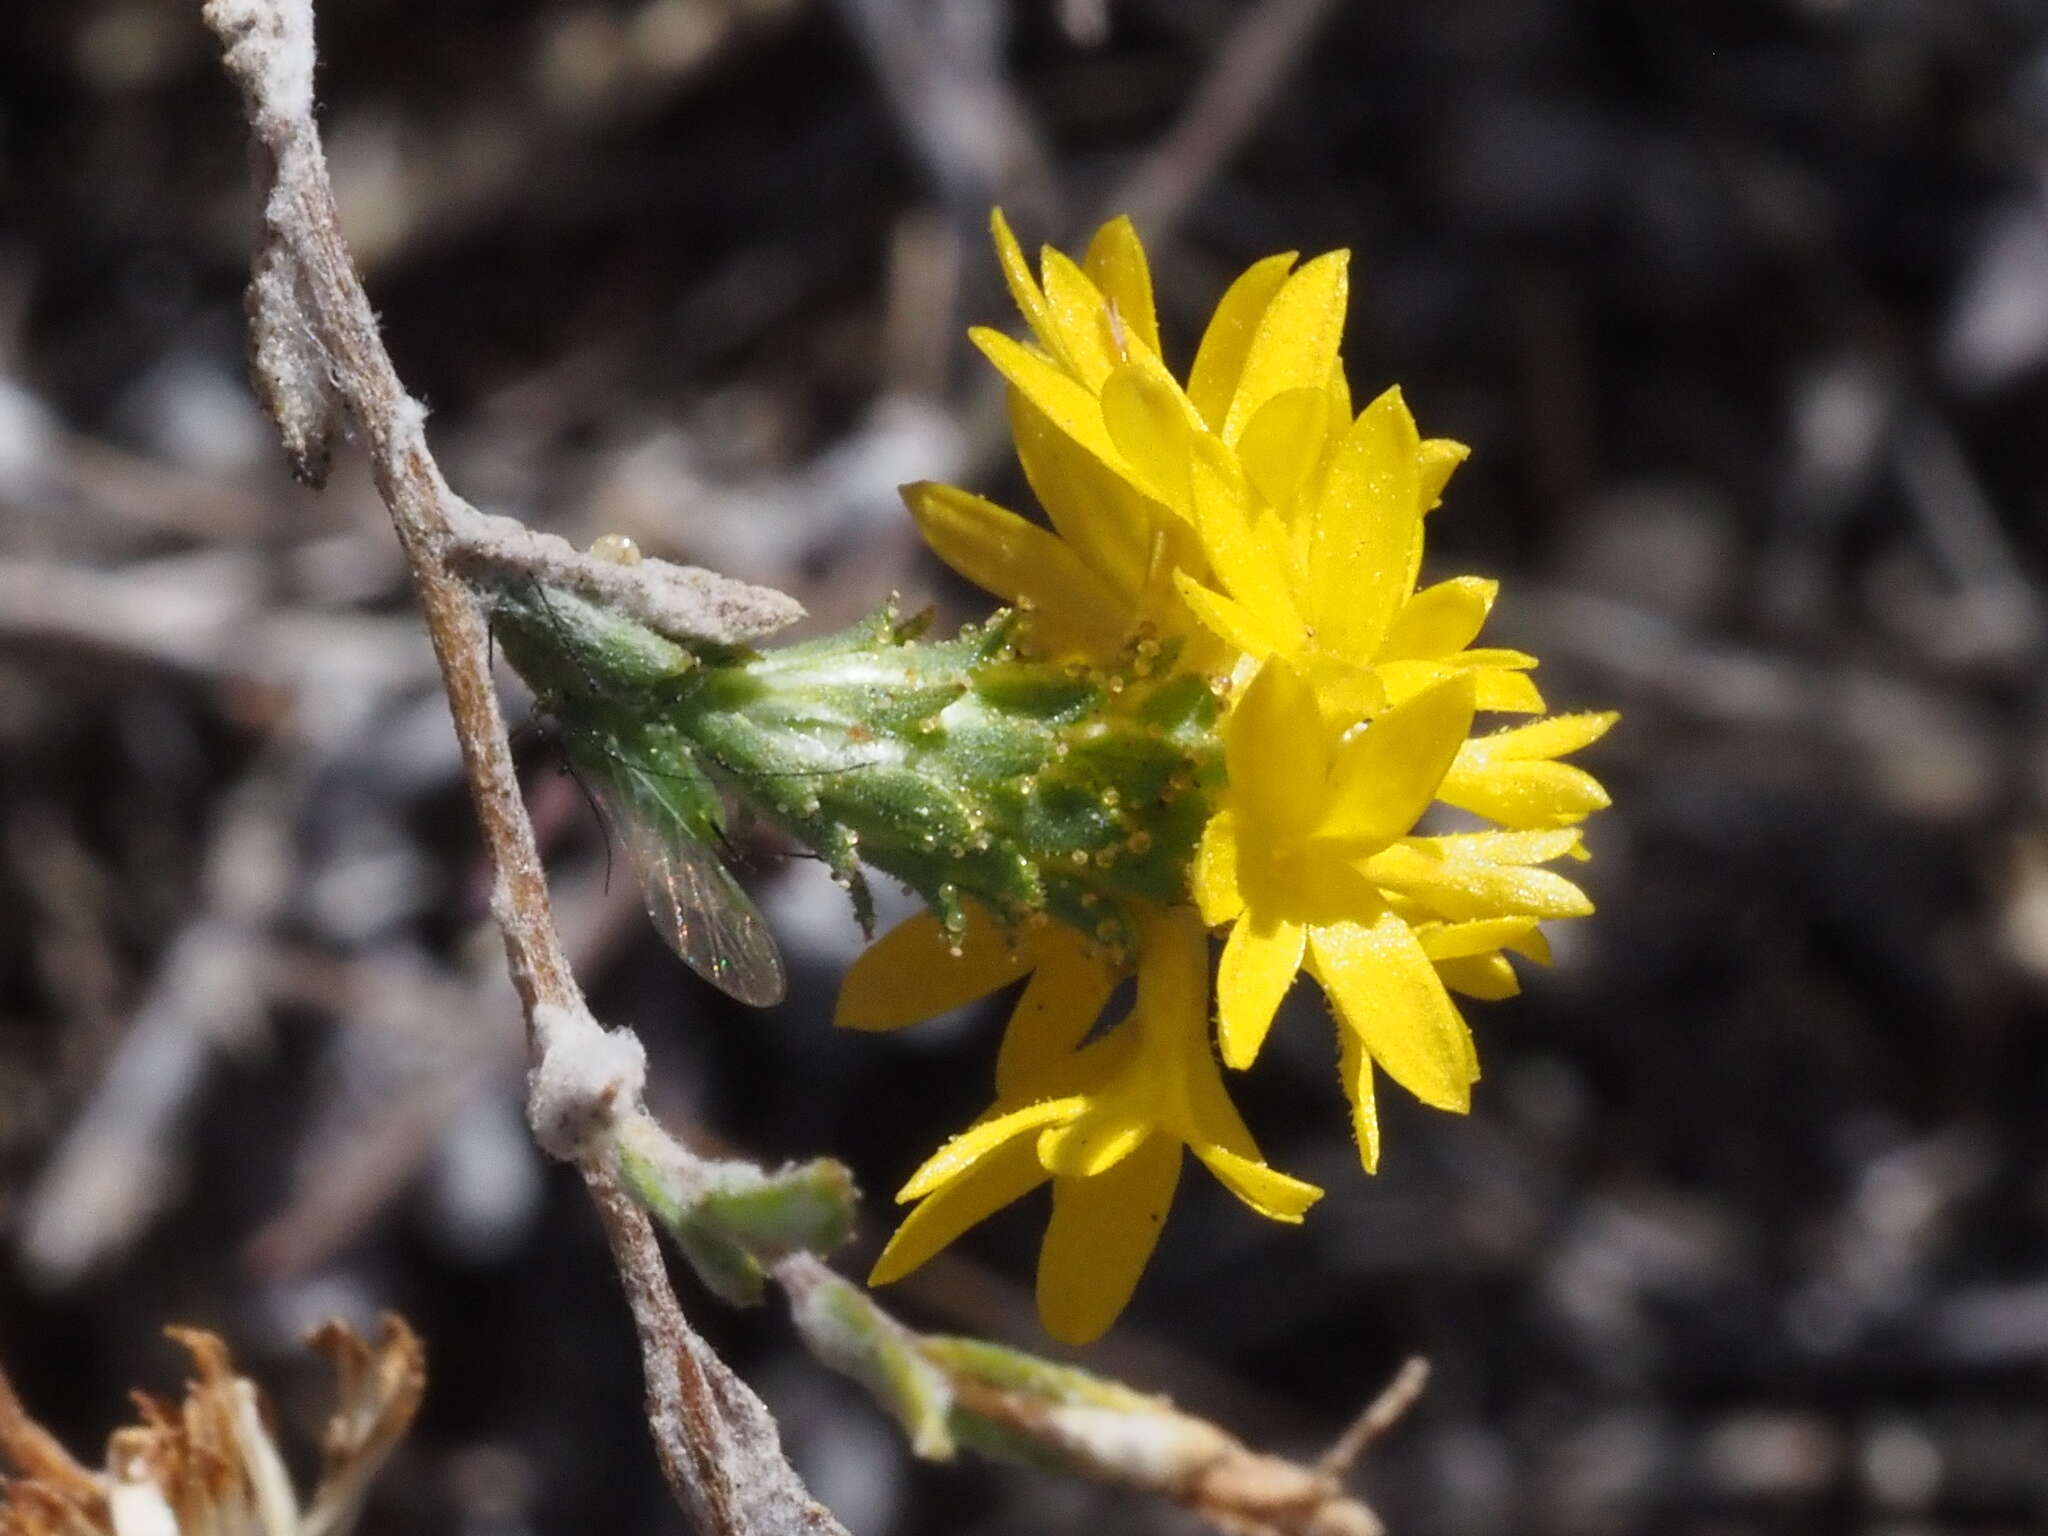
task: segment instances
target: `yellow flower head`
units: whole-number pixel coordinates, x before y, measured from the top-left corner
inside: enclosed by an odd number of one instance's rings
[[[1297,973],[1306,965],[1330,997],[1341,1028],[1342,1074],[1365,1167],[1374,1169],[1380,1149],[1370,1070],[1374,1061],[1426,1104],[1463,1112],[1479,1068],[1468,1029],[1446,990],[1497,960],[1502,949],[1530,945],[1538,919],[1581,915],[1592,909],[1577,887],[1534,864],[1577,851],[1577,833],[1471,834],[1430,838],[1411,835],[1466,742],[1474,708],[1474,679],[1467,671],[1454,672],[1335,741],[1314,691],[1288,661],[1266,661],[1224,726],[1230,784],[1224,805],[1209,823],[1196,863],[1196,896],[1205,921],[1230,926],[1218,977],[1220,1043],[1226,1065],[1249,1067]]]
[[[1079,264],[1048,248],[1035,275],[999,212],[992,220],[998,256],[1032,339],[976,329],[972,338],[1007,380],[1017,453],[1050,528],[948,485],[906,486],[906,504],[940,557],[1024,612],[1030,643],[1043,654],[1106,671],[1149,657],[1210,679],[1224,698],[1222,782],[1203,786],[1210,812],[1181,906],[1134,903],[1136,959],[1125,967],[1057,923],[1005,933],[978,909],[964,934],[920,917],[883,939],[848,975],[840,1023],[890,1029],[1028,978],[998,1058],[995,1104],[914,1174],[899,1197],[917,1204],[876,1267],[878,1282],[902,1275],[1000,1206],[1049,1182],[1054,1210],[1038,1272],[1041,1315],[1065,1339],[1093,1338],[1123,1307],[1150,1253],[1187,1149],[1254,1210],[1297,1222],[1320,1192],[1265,1165],[1228,1098],[1219,1069],[1251,1065],[1298,973],[1307,969],[1330,997],[1362,1161],[1377,1166],[1374,1066],[1430,1105],[1463,1112],[1480,1069],[1453,993],[1496,999],[1516,990],[1506,953],[1548,958],[1538,923],[1592,910],[1579,888],[1542,865],[1584,855],[1576,824],[1607,803],[1599,783],[1562,759],[1605,733],[1612,714],[1562,715],[1474,735],[1478,713],[1544,714],[1530,656],[1474,644],[1496,598],[1494,581],[1460,576],[1419,589],[1425,523],[1466,449],[1421,436],[1398,389],[1386,390],[1355,415],[1339,352],[1347,300],[1347,253],[1261,260],[1232,284],[1209,323],[1184,384],[1164,363],[1145,255],[1127,219],[1104,225]],[[1096,1023],[1125,968],[1139,977],[1132,1015],[1101,1034]],[[1423,832],[1431,806],[1451,806],[1494,825],[1481,831]],[[1206,927],[1224,932],[1212,1048]]]
[[[1113,989],[1116,973],[1072,934],[1056,926],[1035,930],[1012,948],[978,912],[964,941],[954,946],[930,917],[914,918],[863,955],[848,978],[838,1021],[847,1027],[891,1028],[980,997],[1028,972],[1031,977],[1008,1025],[997,1067],[997,1101],[973,1127],[946,1143],[900,1190],[898,1200],[918,1202],[874,1267],[874,1284],[899,1278],[994,1211],[1050,1181],[1054,1210],[1038,1269],[1041,1318],[1056,1337],[1083,1343],[1103,1333],[1128,1300],[1158,1237],[1177,1182],[1185,1148],[1246,1204],[1277,1221],[1297,1222],[1322,1191],[1266,1166],[1225,1090],[1207,1040],[1208,956],[1201,925],[1186,907],[1150,914],[1141,932],[1136,1003],[1131,1018],[1089,1044],[1082,1044]]]

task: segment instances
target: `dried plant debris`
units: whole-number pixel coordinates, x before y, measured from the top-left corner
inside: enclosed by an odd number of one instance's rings
[[[424,1351],[418,1336],[397,1316],[387,1314],[374,1344],[343,1323],[332,1321],[314,1332],[308,1346],[329,1359],[337,1378],[338,1401],[323,1434],[320,1479],[303,1509],[295,1494],[257,1386],[236,1373],[225,1342],[207,1331],[173,1328],[167,1332],[190,1356],[197,1374],[179,1405],[136,1393],[142,1423],[117,1430],[109,1439],[103,1472],[89,1471],[28,1416],[4,1376],[0,1374],[0,1452],[17,1476],[0,1483],[0,1536],[343,1536],[353,1530],[373,1477],[406,1431],[420,1404],[425,1384]]]

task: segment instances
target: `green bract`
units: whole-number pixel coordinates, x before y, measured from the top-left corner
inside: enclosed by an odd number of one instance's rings
[[[1011,613],[942,641],[925,638],[926,617],[900,618],[893,605],[839,633],[773,651],[677,642],[577,595],[522,577],[481,583],[495,634],[638,865],[658,927],[701,974],[749,1002],[780,997],[781,969],[760,920],[716,855],[726,824],[719,789],[816,852],[849,890],[864,927],[873,921],[862,863],[894,875],[926,900],[952,933],[963,931],[970,897],[1011,925],[1056,918],[1121,953],[1134,941],[1133,900],[1165,905],[1187,899],[1187,872],[1220,770],[1213,695],[1198,676],[1173,676],[1156,643],[1141,640],[1109,667],[1048,663],[1020,654]]]

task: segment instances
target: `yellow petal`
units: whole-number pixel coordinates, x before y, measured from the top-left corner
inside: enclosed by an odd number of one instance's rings
[[[1037,1157],[1043,1167],[1056,1176],[1089,1178],[1103,1175],[1129,1155],[1156,1129],[1151,1121],[1107,1108],[1085,1114],[1070,1122],[1041,1132],[1036,1144]]]
[[[1554,759],[1574,753],[1602,738],[1620,717],[1615,711],[1559,715],[1473,739],[1461,754],[1460,767],[1492,760],[1525,760]]]
[[[1285,577],[1290,592],[1303,590],[1306,586],[1307,550],[1298,548],[1285,519],[1274,509],[1245,499],[1240,492],[1240,504],[1249,509],[1249,529],[1256,545]]]
[[[1223,1081],[1222,1072],[1210,1044],[1206,1018],[1199,1029],[1191,1032],[1181,1045],[1184,1120],[1174,1127],[1189,1146],[1199,1153],[1204,1146],[1219,1147],[1249,1161],[1264,1161]]]
[[[1371,1058],[1352,1031],[1340,1028],[1340,1080],[1351,1109],[1353,1132],[1364,1171],[1369,1174],[1376,1173],[1380,1154],[1380,1133],[1377,1117]]]
[[[1072,547],[1046,530],[971,493],[943,484],[920,482],[902,488],[904,499],[928,545],[947,563],[969,579],[1009,601],[1029,607],[1033,637],[1053,653],[1110,657],[1122,647],[1129,623],[1128,610],[1114,589],[1084,563]]]
[[[1497,953],[1453,958],[1437,962],[1438,973],[1446,988],[1482,1001],[1500,1001],[1517,995],[1520,990],[1519,981],[1505,956]]]
[[[1120,366],[1106,376],[1101,393],[1101,415],[1113,444],[1146,493],[1185,516],[1189,509],[1189,479],[1192,432],[1187,407],[1177,388],[1162,374],[1134,364]]]
[[[1404,702],[1460,670],[1449,662],[1440,660],[1387,660],[1375,665],[1374,670],[1381,682],[1390,705]]]
[[[995,1068],[998,1098],[1012,1102],[1055,1092],[1054,1077],[1093,1028],[1114,989],[1118,975],[1108,962],[1090,950],[1081,935],[1056,923],[1040,931],[1034,942],[1036,965],[1007,1025]]]
[[[1300,658],[1321,706],[1324,719],[1340,734],[1352,725],[1378,717],[1392,702],[1376,669],[1361,667],[1324,652],[1311,650]]]
[[[1196,656],[1211,655],[1219,658],[1208,665],[1222,666],[1221,653],[1212,639],[1202,630],[1181,592],[1182,580],[1201,582],[1213,579],[1193,528],[1183,519],[1162,509],[1153,527],[1151,558],[1139,605],[1140,617],[1154,626],[1162,636],[1193,638],[1194,643],[1181,654],[1182,670],[1197,670]]]
[[[1410,595],[1420,546],[1420,515],[1416,506],[1415,427],[1397,388],[1369,404],[1337,446],[1322,482],[1310,547],[1310,600],[1304,605],[1320,646],[1358,662],[1371,661],[1378,653],[1393,620]]]
[[[1184,1128],[1195,1112],[1190,1086],[1202,1070],[1213,1077],[1216,1069],[1208,1053],[1210,1006],[1209,940],[1197,914],[1184,906],[1151,911],[1142,916],[1135,1016],[1141,1035],[1142,1058],[1129,1069],[1145,1097],[1144,1113],[1163,1127]]]
[[[1156,356],[1163,355],[1157,325],[1153,290],[1147,257],[1130,218],[1120,215],[1100,227],[1084,255],[1083,268],[1115,308],[1119,323]]]
[[[1219,1044],[1225,1064],[1243,1071],[1255,1061],[1279,1006],[1300,970],[1306,937],[1302,926],[1272,917],[1262,925],[1250,911],[1238,919],[1226,942],[1218,968]]]
[[[1263,315],[1285,282],[1297,256],[1290,252],[1262,259],[1238,277],[1220,300],[1201,341],[1189,380],[1188,395],[1213,432],[1221,430],[1238,387],[1247,356]]]
[[[1582,857],[1582,833],[1569,829],[1454,834],[1416,840],[1429,851],[1442,859],[1503,865],[1544,863],[1561,857]]]
[[[1128,475],[1129,469],[1116,449],[1104,425],[1098,395],[1058,365],[998,331],[976,327],[969,332],[972,341],[1015,388],[1036,405],[1059,431],[1114,472]]]
[[[1339,745],[1329,777],[1327,804],[1317,833],[1364,850],[1376,849],[1409,832],[1433,799],[1465,739],[1473,714],[1473,689],[1469,675],[1460,673],[1387,710]]]
[[[1142,1012],[1174,1020],[1190,1017],[1207,1019],[1207,940],[1201,924],[1185,907],[1146,910],[1140,917],[1140,973],[1137,1003]]]
[[[1380,851],[1364,865],[1367,876],[1382,888],[1408,896],[1442,917],[1462,921],[1517,915],[1545,919],[1587,915],[1593,905],[1576,885],[1549,871],[1518,864],[1446,858],[1426,846],[1453,839],[1407,839]]]
[[[1460,1112],[1468,1110],[1473,1073],[1467,1028],[1406,921],[1388,912],[1370,926],[1349,923],[1317,926],[1308,935],[1312,961],[1345,1029],[1357,1035],[1372,1058],[1398,1083],[1430,1106]]]
[[[1300,644],[1300,632],[1272,622],[1268,616],[1202,585],[1184,571],[1173,573],[1177,591],[1200,622],[1213,633],[1239,651],[1258,657],[1290,654]]]
[[[1266,513],[1263,525],[1256,527],[1248,515],[1245,484],[1223,449],[1211,439],[1204,439],[1185,466],[1191,493],[1193,518],[1210,564],[1232,597],[1259,616],[1261,626],[1274,635],[1293,637],[1291,643],[1298,646],[1305,627],[1292,593],[1285,531]]]
[[[833,1019],[837,1027],[873,1031],[897,1029],[965,1005],[1014,982],[1030,968],[1031,960],[978,905],[969,905],[966,931],[956,938],[949,936],[935,916],[923,912],[898,925],[855,959],[842,984]]]
[[[987,1118],[950,1139],[922,1165],[896,1194],[899,1203],[917,1199],[958,1177],[1011,1140],[1025,1136],[1045,1126],[1073,1118],[1086,1110],[1088,1099],[1078,1096],[1039,1102]]]
[[[1497,581],[1468,576],[1451,579],[1422,589],[1409,598],[1395,618],[1377,655],[1380,661],[1411,659],[1441,660],[1463,650],[1478,636],[1498,592]]]
[[[1502,762],[1471,770],[1455,766],[1445,778],[1438,796],[1445,802],[1511,827],[1531,829],[1570,826],[1611,803],[1603,786],[1588,773],[1570,764],[1547,762]]]
[[[1007,286],[1021,313],[1041,342],[1048,346],[1056,346],[1056,335],[1043,293],[1031,272],[1021,247],[1000,208],[992,210],[990,222],[991,233]]]
[[[1263,1162],[1241,1156],[1214,1145],[1198,1145],[1192,1148],[1214,1175],[1238,1198],[1258,1213],[1276,1221],[1299,1224],[1308,1209],[1323,1195],[1321,1188],[1278,1171]]]
[[[1429,959],[1438,962],[1487,954],[1508,945],[1520,942],[1536,931],[1535,920],[1527,918],[1504,918],[1460,923],[1438,924],[1417,930],[1417,937]]]
[[[1328,745],[1316,696],[1300,673],[1278,656],[1268,659],[1233,706],[1224,729],[1230,803],[1239,816],[1241,836],[1277,841],[1300,835],[1314,825],[1322,804],[1329,764]]]
[[[1518,668],[1535,665],[1534,659],[1516,652],[1469,650],[1442,660],[1396,660],[1379,662],[1375,669],[1391,702],[1405,701],[1457,671],[1471,675],[1475,693],[1475,707],[1482,712],[1541,713],[1546,707],[1533,681]],[[1501,664],[1486,664],[1479,658],[1502,657]]]
[[[1516,671],[1532,670],[1539,665],[1537,658],[1525,652],[1503,647],[1476,647],[1467,649],[1448,659],[1457,666],[1468,669],[1496,669]]]
[[[1319,464],[1327,441],[1331,415],[1330,393],[1325,387],[1312,387],[1286,391],[1271,398],[1248,422],[1236,448],[1246,478],[1272,508],[1291,509],[1302,484]]]
[[[870,1273],[869,1285],[887,1284],[914,1270],[972,1226],[1033,1189],[1049,1177],[1038,1162],[1031,1140],[1022,1138],[1003,1146],[962,1177],[923,1199],[898,1227]]]
[[[1352,396],[1340,353],[1333,361],[1331,373],[1326,386],[1331,404],[1330,426],[1338,436],[1353,420]]]
[[[1469,457],[1470,449],[1466,445],[1447,439],[1428,439],[1419,444],[1419,479],[1418,490],[1423,510],[1433,510],[1440,504],[1445,487],[1453,472]]]
[[[1267,306],[1252,337],[1220,435],[1234,447],[1251,418],[1274,396],[1290,389],[1326,387],[1341,344],[1348,300],[1348,252],[1339,250],[1314,258],[1288,277]]]
[[[1541,714],[1547,705],[1534,682],[1523,672],[1487,667],[1474,670],[1477,708],[1485,711],[1502,713]]]
[[[1157,1135],[1107,1173],[1091,1179],[1055,1179],[1053,1213],[1042,1248],[1037,1273],[1037,1298],[1042,1324],[1056,1338],[1071,1345],[1091,1342],[1105,1332],[1128,1302],[1156,1244],[1177,1183],[1181,1161],[1180,1143]]]
[[[1079,266],[1058,250],[1046,246],[1041,253],[1040,269],[1050,322],[1054,326],[1060,349],[1078,379],[1091,390],[1100,390],[1104,379],[1121,361],[1109,323],[1106,300]]]
[[[1008,402],[1010,423],[1019,461],[1033,493],[1060,537],[1132,607],[1146,579],[1155,516],[1161,515],[1119,468],[1113,468],[1069,437],[1021,391],[1011,389]]]
[[[1244,902],[1238,879],[1238,842],[1235,816],[1226,809],[1213,815],[1205,827],[1193,866],[1191,883],[1193,895],[1204,922],[1214,926],[1230,921],[1243,910]]]

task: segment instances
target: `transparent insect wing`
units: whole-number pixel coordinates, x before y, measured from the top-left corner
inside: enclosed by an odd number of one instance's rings
[[[714,849],[672,821],[656,822],[626,811],[622,796],[604,775],[592,775],[598,799],[639,880],[648,913],[656,929],[691,969],[735,999],[758,1007],[779,1003],[786,995],[786,978],[780,951],[764,918]]]

